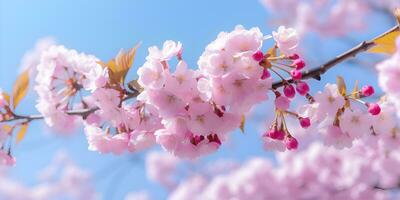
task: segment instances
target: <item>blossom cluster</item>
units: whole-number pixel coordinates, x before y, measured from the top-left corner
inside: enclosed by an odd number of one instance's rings
[[[397,51],[389,58],[380,63],[376,66],[376,68],[378,72],[378,79],[380,87],[385,93],[389,101],[393,103],[398,111],[400,111],[400,103],[398,100],[400,97],[400,82],[398,79],[398,74],[400,74],[399,64],[400,62],[400,38],[398,38],[396,43],[397,45]],[[397,112],[399,117],[400,116],[400,112]]]
[[[95,191],[90,174],[86,171],[80,168],[68,158],[66,154],[61,152],[57,153],[51,164],[41,171],[39,177],[38,184],[32,185],[26,185],[12,178],[9,174],[8,169],[0,168],[0,198],[3,199],[15,200],[28,199],[36,200],[49,199],[63,199],[92,200],[99,199],[99,195]]]
[[[138,95],[135,101],[126,101],[130,94],[123,84],[114,82],[111,77],[113,71],[108,64],[103,64],[94,56],[76,52],[61,46],[53,46],[43,52],[38,66],[35,89],[39,96],[37,108],[49,126],[65,131],[82,121],[89,144],[89,149],[103,153],[111,153],[120,154],[127,151],[137,151],[158,143],[167,151],[182,158],[193,158],[216,151],[233,130],[240,127],[245,115],[255,105],[268,99],[267,94],[270,90],[273,79],[272,72],[283,81],[283,76],[291,76],[294,80],[293,84],[286,83],[282,96],[279,91],[274,90],[276,100],[277,112],[286,111],[290,99],[297,93],[305,97],[309,90],[308,85],[301,80],[305,62],[297,53],[299,37],[294,29],[281,27],[270,36],[264,36],[258,28],[252,28],[248,30],[238,25],[232,32],[223,32],[218,35],[217,39],[210,43],[198,60],[198,69],[191,69],[183,58],[183,50],[181,42],[166,41],[161,49],[155,46],[149,48],[149,53],[144,64],[138,70]],[[264,53],[264,41],[273,38],[274,46]],[[297,149],[290,141],[295,140],[291,135],[287,135],[288,149]],[[79,116],[72,111],[88,109],[87,114]],[[121,51],[118,56],[124,56]]]
[[[313,125],[308,132],[318,133],[317,137],[321,137],[325,144],[334,146],[338,148],[351,147],[354,140],[369,138],[372,135],[390,135],[394,126],[395,118],[389,113],[393,106],[383,100],[379,103],[371,103],[365,102],[359,98],[370,96],[375,92],[372,86],[366,86],[352,94],[344,94],[336,84],[327,84],[324,90],[317,93],[313,98],[314,102],[303,106],[300,110],[301,115],[308,117]]]
[[[319,142],[312,143],[306,150],[293,153],[278,153],[277,157],[278,163],[276,167],[269,159],[261,158],[254,158],[244,163],[240,167],[228,168],[216,174],[210,174],[202,170],[190,173],[179,181],[179,184],[170,193],[168,199],[253,199],[394,199],[398,198],[397,187],[400,174],[396,166],[400,164],[398,149],[388,151],[383,143],[377,142],[373,145],[366,144],[358,140],[352,149],[339,150],[326,146]],[[157,162],[151,162],[147,164],[154,164]],[[165,163],[168,165],[174,163]]]

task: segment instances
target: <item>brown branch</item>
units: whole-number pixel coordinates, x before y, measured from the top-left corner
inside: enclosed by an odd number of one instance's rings
[[[44,116],[42,115],[23,115],[13,114],[13,117],[9,119],[1,121],[0,123],[9,122],[20,120],[24,120],[26,122],[31,122],[31,121],[44,119]],[[66,114],[71,115],[76,115],[81,116],[84,118],[85,118],[92,113],[93,113],[101,108],[98,107],[92,107],[94,108],[83,109],[66,111]],[[140,93],[137,91],[132,92],[134,93],[128,93],[127,96],[121,101],[126,101],[133,98],[137,97]]]
[[[321,76],[325,73],[330,69],[340,63],[348,59],[356,56],[360,53],[364,52],[375,46],[374,40],[383,36],[397,29],[399,29],[399,25],[397,25],[392,28],[386,32],[382,34],[371,40],[362,42],[362,43],[340,55],[339,55],[325,63],[311,70],[303,72],[302,75],[302,80],[304,80],[312,78],[317,80],[321,80]],[[288,83],[292,83],[296,82],[294,80],[290,78],[290,79],[280,81],[273,83],[272,88],[276,89],[283,86]]]

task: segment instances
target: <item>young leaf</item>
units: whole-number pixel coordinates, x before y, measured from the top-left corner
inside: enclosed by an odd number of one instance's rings
[[[124,84],[125,78],[134,61],[134,59],[137,49],[139,45],[137,45],[131,49],[127,52],[121,50],[116,57],[108,62],[107,66],[109,70],[109,76],[112,84]]]
[[[377,53],[392,54],[396,52],[396,40],[400,35],[400,31],[398,27],[397,29],[393,29],[393,30],[379,37],[374,40],[373,41],[375,45],[375,46],[368,50],[368,52],[373,53]]]
[[[28,123],[23,123],[20,128],[20,129],[17,134],[16,137],[16,143],[18,143],[22,141],[26,134],[28,127]]]
[[[12,96],[13,98],[13,105],[14,109],[17,107],[20,102],[25,96],[27,93],[29,86],[29,70],[25,70],[25,71],[21,73],[15,83],[14,83]]]
[[[245,132],[244,128],[245,130],[245,122],[246,118],[245,120],[245,115],[242,115],[242,119],[240,125],[240,129],[243,134]]]
[[[345,96],[346,94],[346,85],[344,80],[343,77],[339,76],[337,76],[336,81],[339,92],[342,96]]]

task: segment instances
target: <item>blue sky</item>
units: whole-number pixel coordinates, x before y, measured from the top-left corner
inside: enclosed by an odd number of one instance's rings
[[[257,0],[204,0],[200,1],[170,0],[117,0],[113,1],[99,0],[73,0],[65,1],[43,0],[30,1],[18,0],[0,0],[0,88],[10,91],[18,71],[20,60],[26,51],[32,48],[37,39],[48,36],[54,37],[58,43],[77,50],[95,55],[104,61],[110,59],[122,48],[126,49],[141,41],[142,45],[137,56],[134,66],[128,77],[132,79],[136,76],[135,70],[143,62],[149,46],[162,44],[165,39],[180,40],[184,46],[184,57],[193,68],[207,44],[215,38],[220,31],[231,31],[238,23],[248,27],[259,26],[266,35],[276,28],[267,24],[270,16]],[[164,198],[166,190],[146,180],[143,165],[143,155],[139,154],[122,156],[102,155],[87,150],[87,143],[81,132],[70,138],[54,137],[42,122],[35,122],[30,128],[25,140],[13,149],[19,163],[12,171],[14,178],[31,185],[35,183],[35,173],[47,164],[58,149],[65,149],[78,165],[91,171],[95,176],[97,189],[105,199],[122,199],[128,191],[149,190],[158,198]],[[355,33],[350,36],[351,42],[343,43],[336,39],[316,39],[314,34],[303,40],[310,64],[317,64],[341,52],[363,40],[368,39],[386,30],[391,24],[378,22],[383,19],[378,16],[368,16],[372,29],[366,34]],[[227,143],[217,154],[204,158],[210,160],[221,157],[242,160],[254,156],[272,157],[269,153],[263,152],[259,138],[258,125],[262,119],[247,123],[246,134],[233,133],[233,140]],[[350,83],[356,79],[362,79],[361,83],[365,84],[367,79],[376,84],[375,77],[371,75],[374,70],[365,70],[350,64],[344,64],[329,72],[323,82],[332,81],[337,74],[343,74]],[[21,113],[34,113],[35,96],[32,91],[19,109]],[[258,106],[257,112],[263,115],[270,112],[268,105]],[[315,88],[322,88],[314,82]]]

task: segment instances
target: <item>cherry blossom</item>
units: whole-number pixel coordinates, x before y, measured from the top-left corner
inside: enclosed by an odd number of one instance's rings
[[[38,73],[36,79],[36,84],[35,89],[39,97],[37,103],[36,107],[40,113],[44,114],[46,123],[51,127],[55,127],[59,130],[67,130],[72,128],[74,123],[78,122],[78,117],[67,115],[66,111],[76,108],[84,108],[88,106],[84,100],[76,102],[74,99],[75,96],[83,95],[80,90],[93,91],[97,88],[96,81],[106,75],[102,67],[96,62],[100,61],[92,55],[80,54],[74,50],[69,50],[62,46],[52,46],[42,54],[40,62],[37,66]]]

